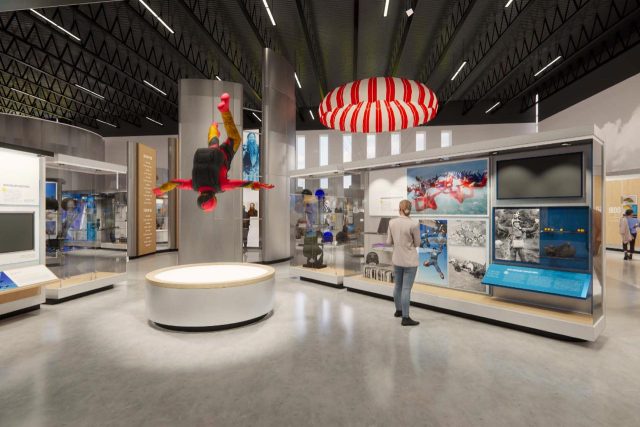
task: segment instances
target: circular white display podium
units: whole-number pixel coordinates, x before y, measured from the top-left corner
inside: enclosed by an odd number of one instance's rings
[[[241,326],[260,320],[273,310],[274,296],[275,270],[271,267],[257,264],[239,263],[208,263],[177,266],[152,271],[146,275],[145,296],[148,318],[157,325],[170,329],[191,331],[224,329]]]

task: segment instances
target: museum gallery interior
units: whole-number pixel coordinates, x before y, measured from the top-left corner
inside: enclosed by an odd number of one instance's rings
[[[635,248],[640,190],[640,0],[6,0],[0,2],[0,357],[0,426],[636,426],[640,425],[640,257]]]

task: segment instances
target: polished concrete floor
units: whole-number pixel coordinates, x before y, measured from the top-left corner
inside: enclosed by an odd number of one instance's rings
[[[143,273],[175,262],[175,254],[163,254],[130,262],[127,281],[110,290],[0,322],[0,426],[342,426],[640,426],[640,260],[623,263],[619,253],[609,254],[608,327],[596,344],[561,341],[414,307],[412,316],[423,323],[415,328],[400,327],[389,301],[289,279],[287,267],[278,267],[276,307],[270,319],[235,330],[204,333],[171,332],[151,327],[144,316]]]

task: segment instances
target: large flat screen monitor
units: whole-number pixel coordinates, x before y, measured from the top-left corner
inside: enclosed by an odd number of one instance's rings
[[[0,247],[0,254],[15,252],[34,251],[35,247],[34,229],[35,213],[31,212],[0,212]]]
[[[532,199],[555,198],[579,198],[583,196],[583,159],[582,152],[549,156],[502,160],[498,160],[496,164],[497,188],[497,199]]]

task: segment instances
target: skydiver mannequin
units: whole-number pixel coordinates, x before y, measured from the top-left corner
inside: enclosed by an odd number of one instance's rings
[[[218,204],[216,194],[239,188],[250,188],[254,190],[275,188],[273,185],[253,181],[233,180],[228,179],[227,175],[234,156],[241,145],[242,141],[229,109],[229,96],[226,92],[221,98],[218,108],[222,115],[225,129],[227,133],[227,140],[220,145],[219,140],[220,134],[216,121],[211,124],[208,135],[208,148],[197,149],[194,155],[192,174],[192,179],[173,179],[154,189],[154,193],[159,196],[176,188],[197,191],[199,195],[197,201],[198,206],[203,210],[209,212],[214,210]]]

